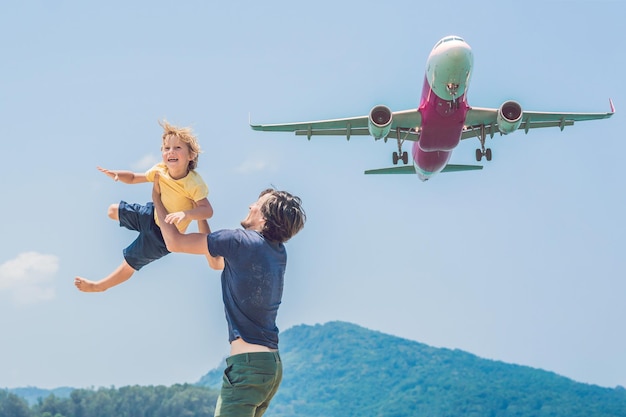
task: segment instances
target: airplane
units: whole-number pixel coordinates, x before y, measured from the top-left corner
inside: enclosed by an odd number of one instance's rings
[[[378,105],[372,108],[368,115],[346,118],[279,124],[249,124],[252,129],[258,131],[286,131],[305,136],[310,140],[313,135],[345,136],[347,140],[356,135],[371,135],[375,140],[395,138],[398,150],[393,152],[392,161],[395,166],[401,160],[404,165],[365,171],[365,174],[416,174],[423,182],[440,172],[465,171],[482,169],[482,165],[464,165],[448,164],[452,152],[463,139],[477,137],[480,142],[480,148],[476,150],[476,159],[479,163],[484,156],[488,162],[493,158],[491,149],[485,147],[487,134],[492,138],[497,133],[504,136],[522,128],[526,134],[532,128],[559,127],[561,131],[575,122],[608,118],[615,113],[613,102],[609,99],[610,113],[582,113],[525,111],[518,102],[509,99],[498,108],[469,107],[466,96],[472,72],[473,54],[469,44],[459,36],[447,36],[437,42],[428,57],[420,104],[418,108],[392,112],[386,105]],[[408,153],[401,148],[406,140],[413,142],[411,153],[414,164],[408,165]]]

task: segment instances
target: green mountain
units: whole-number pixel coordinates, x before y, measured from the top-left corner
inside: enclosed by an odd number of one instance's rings
[[[497,417],[513,416],[594,417],[626,417],[626,389],[620,387],[613,389],[580,383],[547,371],[484,359],[463,351],[429,347],[424,344],[388,335],[343,322],[332,322],[322,325],[302,325],[291,328],[281,334],[281,356],[284,362],[284,380],[267,413],[270,417],[431,416],[464,416]],[[199,381],[199,385],[215,388],[220,387],[222,368],[210,372]]]
[[[32,405],[36,403],[38,399],[48,397],[49,395],[53,395],[60,398],[69,398],[70,395],[74,388],[66,387],[62,387],[49,390],[35,387],[22,387],[20,388],[9,389],[8,391],[26,400],[28,404]]]
[[[281,334],[281,353],[285,370],[283,383],[266,416],[271,417],[338,417],[429,416],[446,417],[469,416],[492,417],[626,417],[626,389],[619,387],[613,389],[579,383],[551,372],[484,359],[463,351],[438,348],[373,331],[345,322],[333,322],[322,325],[293,327]],[[205,375],[197,385],[158,386],[85,389],[60,388],[55,390],[42,390],[32,387],[0,391],[0,417],[100,417],[123,416],[170,417],[178,414],[199,417],[212,415],[223,371],[221,366]]]

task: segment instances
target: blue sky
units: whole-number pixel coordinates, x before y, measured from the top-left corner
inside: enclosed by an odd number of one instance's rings
[[[456,1],[423,5],[413,1],[318,1],[307,6],[285,1],[236,3],[146,1],[91,3],[68,0],[29,0],[4,6],[0,19],[2,62],[0,113],[4,167],[0,267],[0,387],[86,387],[194,383],[211,368],[220,367],[229,347],[217,272],[209,270],[201,256],[175,254],[146,267],[123,285],[101,294],[82,294],[72,286],[75,274],[98,280],[121,263],[121,252],[136,236],[105,217],[108,205],[119,201],[144,202],[150,198],[150,186],[114,183],[95,168],[144,170],[160,158],[160,119],[194,127],[203,148],[198,171],[207,181],[214,210],[212,228],[236,228],[260,190],[273,185],[301,196],[309,218],[305,229],[288,244],[289,262],[279,328],[341,320],[434,346],[465,350],[481,357],[545,369],[578,381],[610,387],[626,386],[625,269],[624,118],[626,88],[621,81],[626,60],[625,4],[613,1],[483,2],[479,5]],[[253,132],[247,122],[274,123],[363,115],[378,103],[399,110],[418,107],[427,56],[438,39],[451,34],[462,36],[474,49],[474,69],[468,95],[470,105],[495,108],[508,99],[517,100],[525,110],[607,112],[612,97],[619,112],[611,119],[576,124],[562,132],[555,128],[490,139],[494,159],[480,172],[442,174],[423,184],[414,176],[363,176],[363,170],[389,166],[395,145],[367,137],[306,139],[286,133]],[[454,152],[451,163],[472,163],[478,140],[467,140]]]

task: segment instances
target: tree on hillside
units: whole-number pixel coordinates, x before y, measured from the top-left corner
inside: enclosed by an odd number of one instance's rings
[[[0,417],[32,417],[32,413],[26,401],[12,393],[8,393],[7,391],[0,391]]]

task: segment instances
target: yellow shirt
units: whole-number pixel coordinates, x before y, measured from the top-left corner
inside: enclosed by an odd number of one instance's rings
[[[171,177],[165,164],[159,162],[145,173],[146,179],[150,182],[154,182],[155,173],[159,172],[160,179],[161,197],[164,206],[169,213],[189,210],[193,208],[192,201],[198,201],[208,197],[208,187],[199,174],[195,171],[191,171],[183,178],[176,180]],[[180,232],[184,233],[192,220],[184,219],[176,225]],[[159,224],[155,211],[155,223]]]

